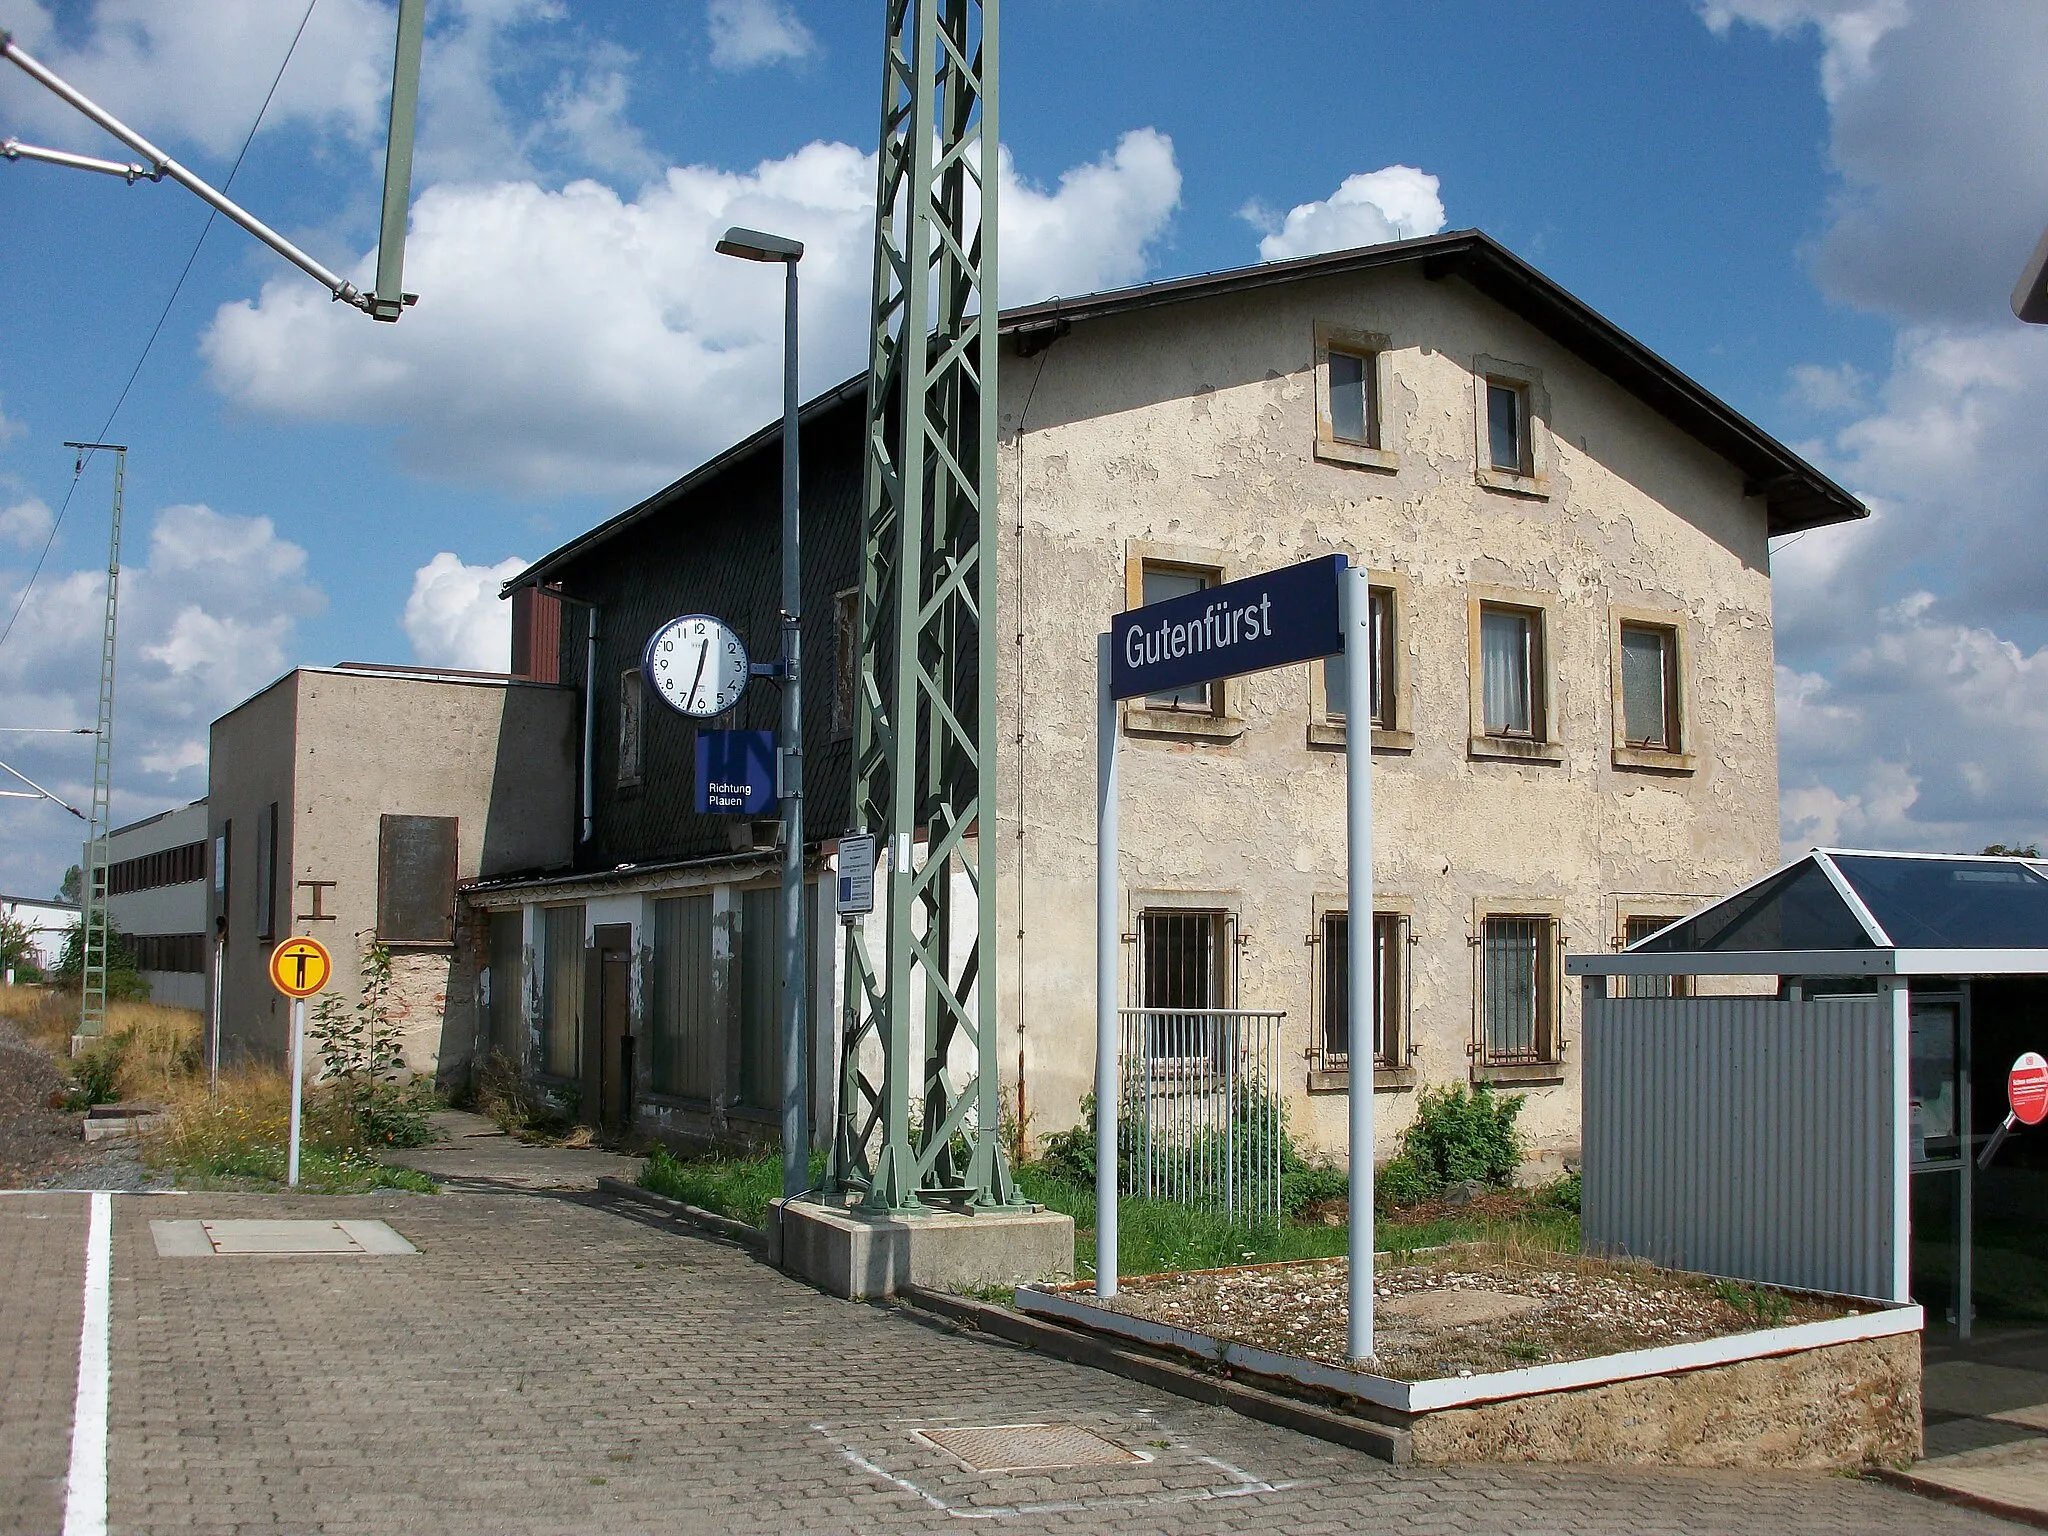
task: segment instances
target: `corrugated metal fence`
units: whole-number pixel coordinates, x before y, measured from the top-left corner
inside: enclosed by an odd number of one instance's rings
[[[1583,1236],[1588,1250],[1634,1255],[1674,1267],[1801,1288],[1878,1298],[1893,1296],[1898,1243],[1895,1073],[1906,1068],[1895,1052],[1892,1004],[1887,996],[1797,1003],[1758,998],[1607,998],[1590,989],[1583,1025]]]

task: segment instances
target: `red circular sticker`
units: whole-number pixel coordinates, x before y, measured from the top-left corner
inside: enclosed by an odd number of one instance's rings
[[[2038,1053],[2026,1052],[2017,1059],[2010,1071],[2008,1081],[2008,1096],[2013,1114],[2025,1125],[2037,1125],[2048,1115],[2048,1062]]]

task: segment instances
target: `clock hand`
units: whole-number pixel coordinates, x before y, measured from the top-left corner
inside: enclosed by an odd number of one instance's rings
[[[701,648],[699,662],[688,695],[688,707],[693,710],[697,708],[697,693],[708,659],[710,644],[708,639]]]

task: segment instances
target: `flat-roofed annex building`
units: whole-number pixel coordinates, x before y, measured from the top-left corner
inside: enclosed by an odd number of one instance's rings
[[[271,948],[293,934],[317,937],[333,952],[336,973],[328,991],[348,1006],[357,999],[362,955],[381,942],[392,955],[391,1007],[409,1067],[444,1080],[463,1081],[475,1053],[482,965],[480,935],[458,919],[457,882],[511,870],[566,865],[573,840],[573,694],[509,675],[348,664],[293,670],[216,720],[211,727],[207,837],[220,878],[209,882],[211,927],[223,934],[221,1031],[223,1060],[253,1056],[280,1063],[288,1050],[289,1008],[267,979]],[[309,1071],[319,1064],[309,1044]]]
[[[1002,316],[997,761],[998,987],[1006,1100],[1039,1133],[1075,1122],[1093,1070],[1094,638],[1116,611],[1312,557],[1341,552],[1371,570],[1375,596],[1375,935],[1383,1003],[1371,1048],[1384,1153],[1428,1084],[1482,1082],[1529,1093],[1524,1125],[1554,1155],[1577,1141],[1576,997],[1563,986],[1563,948],[1620,945],[1772,867],[1778,844],[1769,538],[1865,515],[1846,491],[1485,235],[1463,232],[1034,306]],[[776,655],[778,429],[772,426],[540,561],[507,586],[559,595],[560,677],[591,695],[591,828],[566,875],[485,882],[468,893],[493,921],[493,978],[515,969],[494,1034],[536,1071],[661,1131],[722,1136],[773,1134],[772,852],[753,850],[754,829],[694,813],[690,725],[642,694],[639,649],[663,620],[693,610],[726,618],[758,657]],[[1125,1004],[1284,1009],[1285,1093],[1295,1129],[1321,1148],[1341,1147],[1353,1056],[1343,1030],[1344,820],[1341,696],[1320,662],[1130,703],[1121,711]],[[846,820],[865,378],[813,399],[803,413],[807,823],[820,865]],[[811,922],[822,1118],[838,1012],[837,933],[821,901]],[[758,685],[720,725],[772,728],[774,690]]]
[[[139,973],[149,985],[151,1002],[198,1010],[206,1004],[211,953],[208,890],[207,804],[203,798],[114,830],[108,837],[108,919],[111,927],[127,938]]]

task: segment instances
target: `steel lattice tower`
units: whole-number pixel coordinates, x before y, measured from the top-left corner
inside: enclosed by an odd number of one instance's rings
[[[82,880],[80,1036],[98,1036],[104,1032],[107,1006],[107,977],[110,935],[107,909],[111,771],[118,593],[125,476],[125,446],[97,443],[65,443],[82,453],[106,450],[114,455],[113,494],[98,702],[93,788],[86,861]]]
[[[997,365],[996,209],[998,0],[888,0],[864,475],[858,707],[853,789],[855,829],[877,833],[887,924],[883,955],[872,953],[859,927],[848,928],[841,1088],[831,1185],[864,1191],[867,1206],[902,1211],[920,1206],[920,1192],[950,1192],[985,1206],[1015,1199],[1000,1141],[995,992],[995,650],[983,637],[995,620]],[[912,1039],[922,1034],[922,1060],[912,1062]]]

